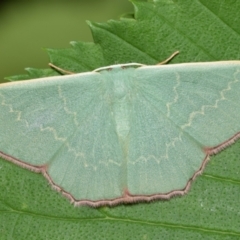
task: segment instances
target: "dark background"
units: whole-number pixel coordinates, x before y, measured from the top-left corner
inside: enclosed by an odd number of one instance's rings
[[[0,82],[5,82],[4,77],[14,75],[25,73],[24,68],[28,67],[43,68],[47,68],[48,60],[48,56],[43,48],[65,48],[70,47],[69,41],[92,41],[91,31],[85,21],[88,20],[98,22],[105,22],[110,19],[119,19],[125,13],[133,12],[133,5],[127,0],[39,0],[7,0],[0,3]]]

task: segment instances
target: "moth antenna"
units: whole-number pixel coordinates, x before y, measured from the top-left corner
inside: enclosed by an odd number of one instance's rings
[[[171,60],[178,54],[179,54],[179,51],[175,51],[174,53],[165,60],[157,64],[158,65],[162,65],[167,63]]]
[[[64,74],[76,74],[73,72],[71,72],[58,67],[55,65],[51,63],[47,64],[54,69]]]

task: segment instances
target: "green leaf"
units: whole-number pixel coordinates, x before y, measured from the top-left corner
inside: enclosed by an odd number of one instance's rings
[[[25,80],[37,78],[39,78],[43,76],[47,77],[59,75],[57,72],[51,69],[43,69],[29,68],[25,68],[28,74],[12,76],[4,78],[11,81]]]
[[[196,179],[187,195],[174,198],[169,201],[160,201],[119,206],[111,208],[105,207],[95,209],[88,207],[74,207],[60,194],[52,190],[43,176],[18,167],[4,160],[0,161],[0,233],[1,239],[240,239],[240,214],[239,210],[240,188],[240,141],[212,158],[211,159],[203,174]],[[240,59],[240,21],[239,14],[240,0],[231,1],[183,0],[157,0],[149,2],[141,1],[134,1],[135,11],[135,19],[128,16],[124,17],[119,21],[109,21],[105,23],[89,23],[92,31],[95,43],[73,43],[72,48],[55,50],[47,49],[52,63],[66,70],[77,72],[88,71],[103,66],[117,63],[138,62],[148,64],[154,64],[165,59],[175,51],[180,49],[180,54],[171,61],[170,63]],[[44,73],[33,75],[37,77],[50,76]]]

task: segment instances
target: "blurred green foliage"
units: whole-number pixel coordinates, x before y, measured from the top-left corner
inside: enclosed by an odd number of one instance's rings
[[[24,68],[29,67],[42,68],[46,68],[49,61],[47,54],[43,49],[48,47],[57,48],[61,48],[70,47],[69,41],[92,41],[91,32],[85,20],[89,20],[99,22],[103,22],[112,19],[118,19],[123,13],[133,12],[133,5],[127,0],[64,0],[35,0],[29,1],[25,0],[3,1],[0,6],[0,55],[1,59],[0,64],[0,82],[5,82],[4,77],[25,73]]]

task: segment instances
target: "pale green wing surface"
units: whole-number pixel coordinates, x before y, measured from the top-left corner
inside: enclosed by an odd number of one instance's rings
[[[239,99],[240,85],[240,62],[227,62],[203,63],[141,67],[137,64],[129,64],[105,67],[96,72],[60,77],[47,78],[0,85],[0,155],[11,161],[29,169],[42,172],[58,191],[59,189],[76,204],[87,204],[96,206],[124,202],[133,202],[139,200],[149,200],[157,198],[168,198],[176,194],[183,194],[188,190],[191,182],[203,169],[208,159],[209,155],[217,152],[240,137],[240,103]]]
[[[92,201],[119,197],[122,193],[121,171],[120,171],[123,157],[115,129],[114,121],[106,94],[107,90],[103,79],[99,73],[87,73],[61,77],[45,78],[37,80],[24,81],[15,83],[3,84],[0,87],[0,147],[1,155],[6,158],[21,160],[15,163],[36,171],[41,170],[57,188],[69,193],[77,200],[82,200],[87,199]]]
[[[218,151],[222,148],[231,143],[240,136],[236,135],[240,130],[240,62],[233,62],[226,62],[184,64],[157,66],[141,67],[136,70],[133,80],[135,85],[132,104],[133,107],[131,117],[129,140],[128,171],[128,189],[130,194],[143,195],[151,195],[158,194],[158,197],[167,198],[164,194],[171,193],[174,195],[174,190],[180,189],[185,190],[187,183],[197,172],[202,170],[202,165],[204,160],[207,155]]]

